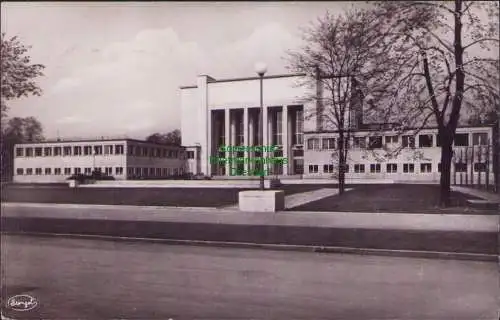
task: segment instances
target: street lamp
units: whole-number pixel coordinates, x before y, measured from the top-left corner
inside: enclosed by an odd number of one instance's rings
[[[264,63],[260,62],[255,64],[255,72],[259,75],[260,79],[260,125],[261,147],[261,162],[260,185],[260,190],[264,190],[264,133],[264,119],[263,96],[263,77],[267,70],[267,66]]]

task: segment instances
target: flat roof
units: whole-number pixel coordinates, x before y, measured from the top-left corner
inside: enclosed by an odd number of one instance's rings
[[[210,78],[208,79],[211,80],[207,83],[215,83],[230,82],[243,81],[254,80],[258,80],[261,78],[258,76],[247,77],[237,78],[231,78],[221,79],[217,80],[207,75],[206,76]],[[283,74],[264,76],[263,79],[273,79],[280,78],[295,77],[304,76],[307,74],[303,73],[294,73],[290,74]],[[188,89],[197,88],[197,85],[190,85],[186,86],[180,86],[180,89]]]
[[[41,141],[35,142],[25,142],[16,144],[16,145],[33,144],[45,144],[50,143],[54,144],[61,143],[84,143],[109,142],[126,141],[146,144],[165,147],[184,148],[184,146],[169,145],[156,143],[138,139],[126,138],[116,138],[94,139],[84,139],[86,138],[78,139],[65,139],[49,139]]]

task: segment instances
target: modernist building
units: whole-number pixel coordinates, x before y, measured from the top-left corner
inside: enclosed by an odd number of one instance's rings
[[[235,152],[222,151],[221,146],[259,146],[260,101],[260,77],[217,80],[207,75],[200,75],[195,85],[181,87],[182,128],[182,145],[199,146],[200,160],[196,173],[214,176],[230,176],[234,166],[249,168],[256,165],[253,161],[238,163],[213,163],[212,158],[250,158],[261,157],[260,153],[251,151]],[[325,178],[331,178],[338,170],[334,159],[338,135],[335,130],[329,130],[321,116],[321,105],[304,98],[314,93],[323,94],[318,81],[315,88],[308,88],[300,85],[304,74],[263,76],[264,125],[264,146],[276,145],[278,150],[266,157],[284,157],[288,159],[287,163],[269,165],[269,172],[274,175]],[[347,114],[351,124],[351,139],[347,142],[349,146],[346,177],[353,179],[390,179],[396,181],[418,180],[425,181],[439,181],[440,157],[436,128],[427,128],[420,130],[409,130],[399,136],[389,126],[384,130],[363,123],[363,100],[359,92],[353,91],[351,109]],[[458,173],[464,180],[464,175],[493,182],[493,153],[488,146],[492,140],[493,130],[489,127],[462,127],[457,129],[457,136],[455,140],[453,174]]]
[[[47,182],[45,183],[63,182],[70,176],[74,174],[89,174],[95,170],[113,176],[116,180],[137,179],[166,178],[170,176],[180,175],[193,170],[196,166],[196,148],[189,148],[160,145],[132,139],[59,141],[47,141],[36,143],[19,144],[15,146],[14,171],[14,182],[29,183]]]

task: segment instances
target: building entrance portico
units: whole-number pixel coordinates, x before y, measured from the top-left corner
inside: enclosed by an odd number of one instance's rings
[[[296,124],[302,121],[297,121],[302,113],[302,106],[283,106],[270,106],[264,108],[264,139],[262,144],[264,152],[251,147],[261,146],[260,127],[260,108],[252,107],[211,109],[211,140],[210,167],[213,175],[222,176],[241,175],[243,173],[259,175],[262,169],[266,175],[284,175],[293,174],[293,154],[291,154],[291,145],[303,141],[297,138],[297,133],[302,130],[302,126]],[[279,163],[276,159],[283,158],[288,159]],[[264,166],[260,165],[262,156],[264,160]],[[234,147],[243,147],[235,152]]]

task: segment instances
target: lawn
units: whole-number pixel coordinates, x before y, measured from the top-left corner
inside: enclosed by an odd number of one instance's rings
[[[340,196],[333,196],[309,203],[293,208],[294,211],[326,211],[349,212],[384,212],[419,213],[462,214],[496,214],[497,212],[493,210],[485,210],[470,208],[467,202],[468,199],[479,199],[475,197],[456,192],[452,192],[452,207],[443,209],[438,207],[440,191],[439,185],[403,184],[383,184],[381,185],[365,185],[347,186],[354,189]]]
[[[49,186],[49,185],[32,186],[28,185],[10,185],[2,187],[1,202],[11,202],[50,203],[91,204],[121,205],[177,206],[184,207],[222,207],[236,204],[238,200],[238,192],[249,189],[211,188],[72,188],[62,185]],[[290,194],[323,188],[323,185],[291,185],[283,187],[285,194]]]

